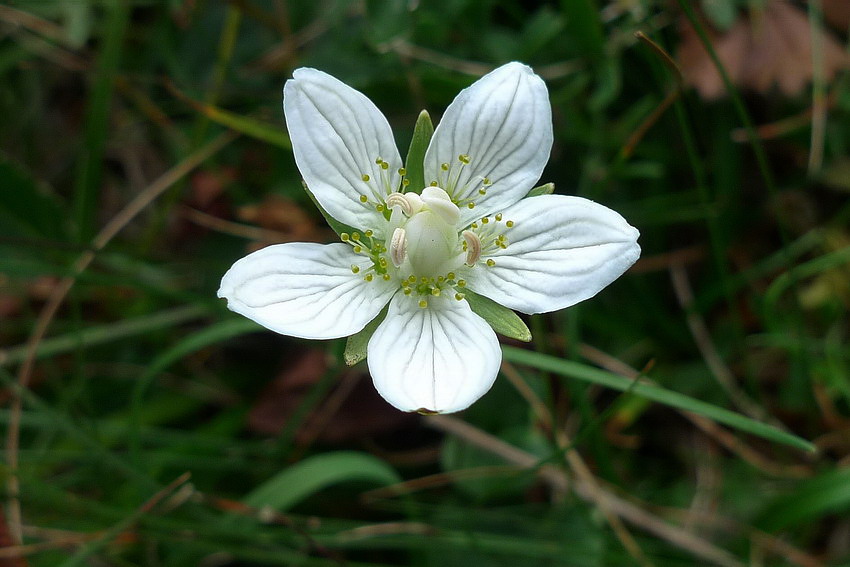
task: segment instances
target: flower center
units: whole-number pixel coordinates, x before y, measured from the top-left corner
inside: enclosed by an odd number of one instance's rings
[[[463,253],[460,246],[460,238],[457,224],[460,217],[458,208],[451,200],[446,192],[438,187],[426,187],[420,196],[414,193],[402,194],[394,193],[387,198],[387,205],[394,209],[390,219],[390,226],[393,231],[390,241],[390,255],[395,266],[403,273],[409,272],[418,278],[435,279],[459,267],[463,261]]]
[[[418,295],[420,307],[427,307],[429,297],[451,292],[458,301],[464,299],[465,280],[457,275],[478,265],[483,269],[495,267],[496,263],[490,254],[508,246],[506,234],[515,224],[511,221],[502,222],[502,213],[479,219],[468,226],[460,226],[460,207],[472,209],[476,197],[485,195],[492,182],[487,178],[469,178],[463,171],[472,158],[462,153],[455,165],[442,164],[437,181],[433,181],[419,193],[393,191],[388,173],[389,164],[380,158],[375,159],[381,167],[381,180],[375,180],[364,174],[362,179],[370,188],[359,196],[360,203],[381,212],[387,223],[382,229],[383,239],[375,238],[372,230],[340,235],[343,241],[353,246],[354,252],[364,257],[362,262],[352,265],[352,271],[370,282],[378,278],[398,281],[405,295]],[[402,167],[398,172],[401,177],[401,191],[409,184]]]

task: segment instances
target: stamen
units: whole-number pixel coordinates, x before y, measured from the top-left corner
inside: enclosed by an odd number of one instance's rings
[[[386,202],[388,208],[392,209],[398,206],[406,216],[410,217],[421,209],[423,205],[422,199],[415,193],[409,193],[405,194],[394,192],[387,195]]]
[[[395,229],[391,237],[390,254],[393,264],[397,268],[401,266],[406,257],[406,252],[407,244],[406,233],[404,229],[399,227]]]
[[[478,236],[471,231],[467,230],[462,233],[466,247],[467,254],[466,257],[466,264],[470,266],[474,265],[480,257],[481,253],[481,242]]]

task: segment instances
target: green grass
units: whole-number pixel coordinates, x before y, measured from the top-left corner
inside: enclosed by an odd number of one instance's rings
[[[743,17],[748,2],[442,0],[292,1],[22,0],[0,7],[0,393],[3,397],[5,523],[0,538],[23,546],[0,548],[0,557],[23,552],[30,567],[85,565],[176,567],[204,565],[440,565],[838,565],[846,564],[850,475],[850,203],[850,94],[846,73],[829,82],[818,68],[800,95],[742,90],[723,72],[730,95],[710,102],[682,85],[666,54],[679,46],[679,22],[691,21],[710,47],[710,24]],[[554,154],[540,182],[562,194],[579,194],[617,210],[641,231],[642,258],[629,273],[591,300],[562,312],[517,318],[486,303],[504,332],[533,342],[504,341],[504,369],[492,391],[464,413],[446,420],[399,414],[374,395],[362,357],[365,339],[311,342],[279,336],[227,311],[215,295],[221,275],[262,238],[335,239],[301,182],[281,113],[282,84],[299,65],[325,70],[368,95],[390,119],[401,152],[424,153],[425,109],[436,123],[457,92],[485,70],[513,59],[532,65],[547,80],[555,124]],[[826,3],[814,2],[800,12],[815,31],[827,18]],[[765,140],[760,125],[793,125]],[[814,42],[813,63],[825,65],[821,43]],[[827,103],[827,119],[805,117]],[[131,202],[145,205],[122,218]],[[58,297],[64,277],[74,285]]]

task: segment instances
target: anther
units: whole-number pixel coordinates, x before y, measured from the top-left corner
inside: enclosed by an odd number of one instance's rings
[[[467,164],[469,164],[470,160],[469,156],[465,154],[462,154],[458,156],[458,160],[462,163],[466,165]]]
[[[481,253],[481,242],[478,236],[471,231],[467,230],[462,233],[462,235],[467,246],[466,264],[470,266],[474,265],[480,257]]]
[[[435,287],[436,288],[432,288],[430,293],[431,293],[432,296],[440,296],[441,292],[441,291],[439,288]]]
[[[491,258],[489,259],[487,259],[486,264],[487,266],[492,267],[496,265],[496,261]]]
[[[420,210],[422,207],[422,202],[420,197],[414,193],[405,194],[394,192],[387,196],[386,202],[387,207],[391,209],[397,206],[401,208],[402,212],[409,217]]]
[[[363,174],[361,178],[363,180],[361,181],[367,182],[370,180],[370,176],[367,174]]]
[[[503,217],[502,213],[497,213],[495,216],[495,220],[497,221],[501,221]]]
[[[462,288],[466,286],[466,281],[462,279],[461,279],[457,281],[457,286]]]
[[[361,203],[365,203],[368,201],[368,197],[365,195],[361,195],[359,198],[359,199]]]
[[[469,209],[473,209],[475,205],[474,202],[469,202],[467,206]]]
[[[435,187],[439,186],[438,185],[437,181],[431,181],[429,185],[430,186]]]
[[[418,304],[420,308],[425,308],[428,306],[428,302],[424,299],[421,299]]]
[[[390,254],[394,267],[400,267],[406,258],[406,248],[407,244],[406,233],[404,229],[399,227],[395,229],[391,237]]]
[[[448,171],[449,169],[449,164],[447,163],[442,163],[441,165],[441,169],[444,171]]]
[[[358,253],[362,252],[362,247],[358,245],[353,247],[353,251],[356,253]]]
[[[456,293],[454,297],[458,301],[459,301],[465,298],[464,294],[460,293]]]
[[[489,218],[487,217],[485,217],[481,219],[482,224],[488,224],[489,222]]]
[[[359,242],[361,236],[359,232],[353,232],[351,235],[351,239],[355,241],[355,242]]]
[[[367,238],[371,238],[373,235],[374,234],[372,230],[371,229],[367,229],[364,233]]]
[[[391,278],[390,274],[386,273],[382,275],[382,277],[385,281],[389,281]]]
[[[506,227],[511,228],[515,225],[514,221],[510,220],[509,219],[506,223]]]
[[[402,176],[405,176],[406,174],[406,169],[402,167],[398,169],[398,174]]]
[[[351,271],[355,274],[359,273],[360,269],[360,267],[356,265],[351,265]]]
[[[348,242],[350,239],[350,235],[347,233],[344,232],[340,234],[340,237],[343,242]]]
[[[365,281],[370,282],[373,280],[373,274],[369,273],[364,278]]]

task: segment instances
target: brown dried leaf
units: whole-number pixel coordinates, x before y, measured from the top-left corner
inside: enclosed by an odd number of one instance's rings
[[[734,85],[768,94],[776,85],[784,95],[793,96],[799,94],[813,78],[812,46],[813,39],[807,15],[784,0],[769,0],[762,11],[753,13],[753,17],[742,15],[729,31],[722,34],[710,30],[713,47]],[[718,99],[726,94],[722,79],[693,27],[683,20],[680,31],[681,39],[677,57],[687,84],[696,88],[704,99]],[[850,66],[850,58],[836,38],[826,30],[822,30],[824,79],[829,82],[840,69]]]

